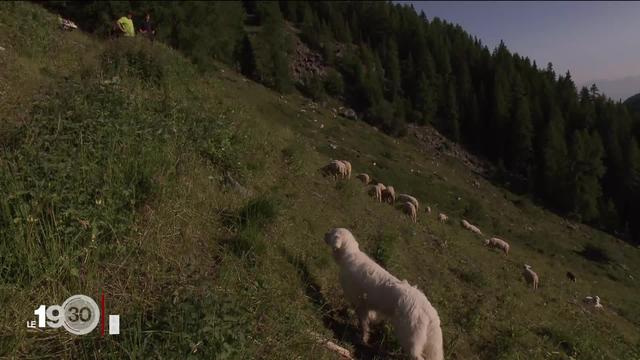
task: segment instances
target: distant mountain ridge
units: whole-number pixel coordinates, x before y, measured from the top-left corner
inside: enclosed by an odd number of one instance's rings
[[[640,93],[637,93],[624,101],[624,104],[634,111],[639,112],[640,112]]]
[[[607,80],[606,79],[596,80],[586,82],[581,86],[589,86],[595,83],[602,93],[616,101],[620,100],[622,101],[640,92],[640,75],[636,76],[628,76],[623,78]]]

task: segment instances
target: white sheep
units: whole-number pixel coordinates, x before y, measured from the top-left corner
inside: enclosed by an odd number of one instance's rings
[[[393,187],[391,186],[387,186],[382,192],[382,200],[383,202],[387,202],[392,204],[395,202],[396,198],[395,191]]]
[[[331,176],[335,179],[339,178],[337,177],[344,178],[346,174],[346,171],[345,164],[338,160],[332,160],[330,163],[322,168],[322,171],[325,176]]]
[[[537,274],[532,270],[530,265],[524,264],[524,268],[523,275],[528,284],[532,285],[533,289],[537,289],[538,288],[539,278]]]
[[[481,230],[477,227],[471,224],[467,221],[464,218],[461,222],[462,226],[467,229],[475,233],[475,234],[482,235],[482,234]]]
[[[402,204],[402,209],[404,213],[408,215],[411,219],[412,222],[416,223],[417,221],[417,211],[413,203],[407,201]]]
[[[493,237],[495,238],[486,239],[484,243],[485,245],[493,248],[497,248],[501,250],[507,255],[508,255],[509,249],[510,248],[509,244],[505,241],[501,239],[497,238]]]
[[[593,297],[589,296],[585,297],[584,302],[586,303],[594,306],[594,308],[601,309],[603,308],[602,304],[600,303],[600,299],[597,295]]]
[[[341,161],[345,166],[345,174],[348,179],[350,179],[351,173],[352,171],[352,167],[350,162],[346,160],[338,160]]]
[[[419,204],[418,200],[414,197],[410,195],[406,194],[398,194],[396,197],[396,201],[401,202],[411,202],[415,207],[417,212],[419,209]]]
[[[360,180],[366,185],[370,183],[370,177],[369,175],[365,173],[362,173],[356,176],[356,178]]]
[[[430,214],[432,211],[430,207],[431,206],[427,206],[426,208],[426,212]]]
[[[440,213],[438,217],[439,221],[443,223],[448,222],[448,216],[445,214],[444,213]]]
[[[383,189],[385,189],[384,185],[380,183],[373,185],[369,188],[369,194],[373,196],[379,202],[383,201],[382,200],[382,193]]]

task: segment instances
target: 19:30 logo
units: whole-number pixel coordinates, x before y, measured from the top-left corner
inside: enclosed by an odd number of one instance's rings
[[[76,335],[84,335],[89,333],[95,329],[101,318],[101,314],[100,309],[95,301],[91,298],[85,295],[73,295],[64,301],[63,305],[52,305],[48,307],[41,305],[33,312],[37,317],[37,327],[43,328],[45,327],[58,328],[63,327],[69,332]],[[119,333],[119,315],[109,315],[109,334],[115,334]],[[35,327],[35,321],[27,321],[27,327],[31,328]]]

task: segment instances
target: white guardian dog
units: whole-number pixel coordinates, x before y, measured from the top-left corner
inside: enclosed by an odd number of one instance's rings
[[[360,250],[358,243],[350,231],[344,228],[335,228],[325,234],[324,241],[333,248],[333,256],[340,268],[340,280],[345,297],[355,308],[362,331],[362,341],[367,344],[369,336],[369,326],[371,322],[385,318],[392,323],[396,336],[404,350],[415,360],[443,360],[443,340],[438,313],[421,291],[406,281],[401,281],[392,275],[376,263]]]

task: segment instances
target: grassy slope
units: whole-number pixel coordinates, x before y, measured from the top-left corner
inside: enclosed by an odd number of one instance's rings
[[[9,311],[0,314],[0,357],[69,357],[336,358],[308,337],[307,331],[319,332],[355,351],[361,357],[402,357],[388,327],[377,331],[375,350],[357,346],[354,317],[341,297],[336,268],[321,237],[332,226],[351,228],[366,252],[373,255],[392,272],[422,288],[441,315],[447,358],[455,359],[616,358],[640,358],[639,250],[585,226],[570,230],[560,218],[480,179],[481,190],[470,185],[474,176],[457,161],[421,153],[411,139],[395,140],[359,122],[332,118],[325,108],[315,113],[301,96],[280,96],[221,67],[205,77],[190,71],[177,54],[159,45],[96,42],[79,33],[58,33],[52,18],[31,5],[0,6],[0,36],[7,51],[0,53],[0,91],[14,94],[0,104],[2,119],[0,170],[12,176],[1,177],[3,249],[35,266],[4,265],[0,280],[0,299]],[[24,320],[30,318],[35,304],[56,304],[75,292],[97,297],[102,288],[107,294],[109,313],[121,313],[122,335],[100,339],[95,333],[81,338],[68,336],[63,330],[25,331]],[[356,180],[333,183],[319,176],[317,169],[330,158],[351,159],[355,172],[367,172],[401,192],[412,193],[435,211],[421,214],[415,226],[390,206],[374,203]],[[509,258],[481,246],[481,240],[458,226],[463,216],[489,234],[507,239],[513,245]],[[527,290],[519,271],[524,262],[531,264],[541,277],[540,291]],[[578,254],[590,242],[606,250],[612,261],[601,265]],[[606,310],[596,313],[579,305],[584,295],[600,295]],[[67,167],[70,180],[46,176],[53,169]],[[246,190],[225,184],[224,171],[239,180]],[[578,275],[578,283],[570,284],[563,275],[569,269]],[[45,195],[54,191],[69,202],[61,205]],[[437,223],[437,212],[449,214],[450,224]],[[14,36],[18,25],[7,19],[21,19],[23,38]],[[69,140],[81,136],[91,139],[68,148]],[[101,190],[104,206],[94,203],[96,186]],[[133,54],[123,65],[115,61],[120,53]],[[38,254],[42,246],[55,254],[47,257]],[[122,80],[116,85],[103,84],[115,76]],[[49,208],[66,211],[51,216]],[[36,187],[43,178],[49,187]],[[78,219],[90,222],[86,230]]]

